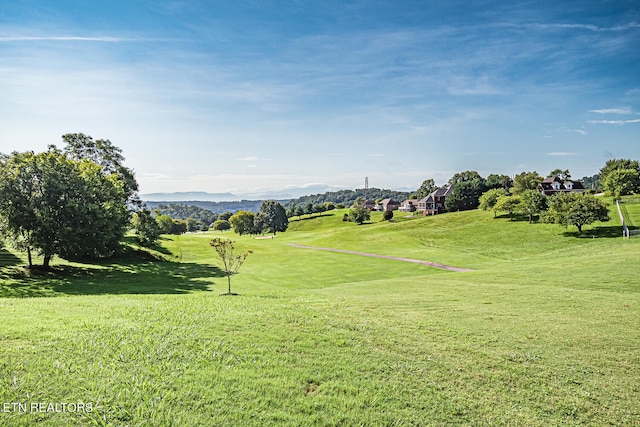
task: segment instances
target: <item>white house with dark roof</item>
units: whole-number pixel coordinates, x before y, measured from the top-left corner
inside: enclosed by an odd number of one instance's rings
[[[585,189],[580,181],[568,179],[566,180],[562,180],[557,177],[547,177],[538,186],[538,190],[543,194],[549,196],[557,193],[576,192],[583,193]]]

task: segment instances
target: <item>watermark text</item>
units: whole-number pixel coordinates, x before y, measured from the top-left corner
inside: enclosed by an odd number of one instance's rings
[[[61,413],[65,412],[70,413],[89,413],[93,412],[95,405],[91,402],[10,402],[3,402],[0,408],[0,413]]]

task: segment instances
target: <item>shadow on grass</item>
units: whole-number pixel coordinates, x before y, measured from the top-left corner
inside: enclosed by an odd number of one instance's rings
[[[22,261],[21,259],[15,256],[15,255],[3,248],[0,248],[0,267],[19,265]]]
[[[310,214],[313,216],[303,217],[298,217],[298,219],[293,219],[289,218],[289,222],[294,222],[305,221],[322,217],[331,216],[335,216],[335,214],[333,213],[325,213],[321,214]]]
[[[529,222],[529,217],[530,216],[518,213],[515,213],[511,216],[507,214],[502,213],[494,216],[495,219],[505,219],[509,220],[513,222]],[[534,215],[531,219],[532,224],[538,223],[542,223],[541,219],[539,215]]]
[[[148,248],[159,253],[166,255],[172,255],[171,251],[164,247],[158,242],[162,241],[166,241],[171,240],[164,236],[160,236],[156,242],[152,246]],[[131,235],[123,237],[123,242],[129,246],[134,247],[138,247],[140,246],[135,236],[129,236]]]
[[[0,297],[18,298],[29,297],[47,297],[65,295],[142,294],[184,294],[196,291],[210,291],[211,279],[225,277],[224,272],[216,267],[198,264],[180,263],[155,259],[146,252],[131,250],[122,255],[112,259],[96,263],[80,265],[55,265],[50,270],[30,269],[23,265],[17,265],[21,260],[12,265],[8,265],[0,269]]]
[[[577,229],[574,226],[572,230],[565,231],[563,235],[567,237],[584,238],[622,238],[622,226],[606,226],[604,227],[598,227],[591,229],[583,229],[582,233],[578,233]]]

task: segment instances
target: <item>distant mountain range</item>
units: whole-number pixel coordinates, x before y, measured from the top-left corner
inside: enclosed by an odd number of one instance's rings
[[[143,201],[150,202],[174,202],[197,201],[220,202],[225,202],[247,200],[266,200],[270,199],[281,200],[288,200],[312,194],[319,194],[338,189],[323,185],[313,185],[311,186],[299,187],[287,189],[280,191],[235,194],[229,192],[225,193],[212,193],[195,191],[191,192],[153,193],[141,194],[140,197]]]
[[[210,201],[214,202],[229,201],[239,201],[243,199],[231,193],[218,193],[196,192],[175,192],[173,193],[155,193],[141,194],[140,197],[143,201],[162,202],[194,201]]]

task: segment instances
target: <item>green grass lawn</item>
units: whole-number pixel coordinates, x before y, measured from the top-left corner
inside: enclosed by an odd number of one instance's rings
[[[377,213],[369,223],[359,226],[341,221],[344,211],[291,223],[289,231],[267,240],[214,232],[165,237],[155,252],[129,251],[118,259],[96,264],[56,263],[55,273],[25,272],[23,255],[0,249],[0,401],[6,403],[92,403],[92,412],[23,412],[12,410],[0,412],[0,425],[111,425],[116,426],[283,425],[399,425],[640,425],[640,237],[622,240],[617,212],[610,222],[588,226],[580,237],[572,228],[499,218],[477,211],[382,223]],[[237,297],[221,296],[227,284],[207,242],[218,235],[233,237],[240,249],[253,251],[231,285]],[[404,262],[296,248],[291,243],[414,258],[475,269],[468,273],[456,273]]]

